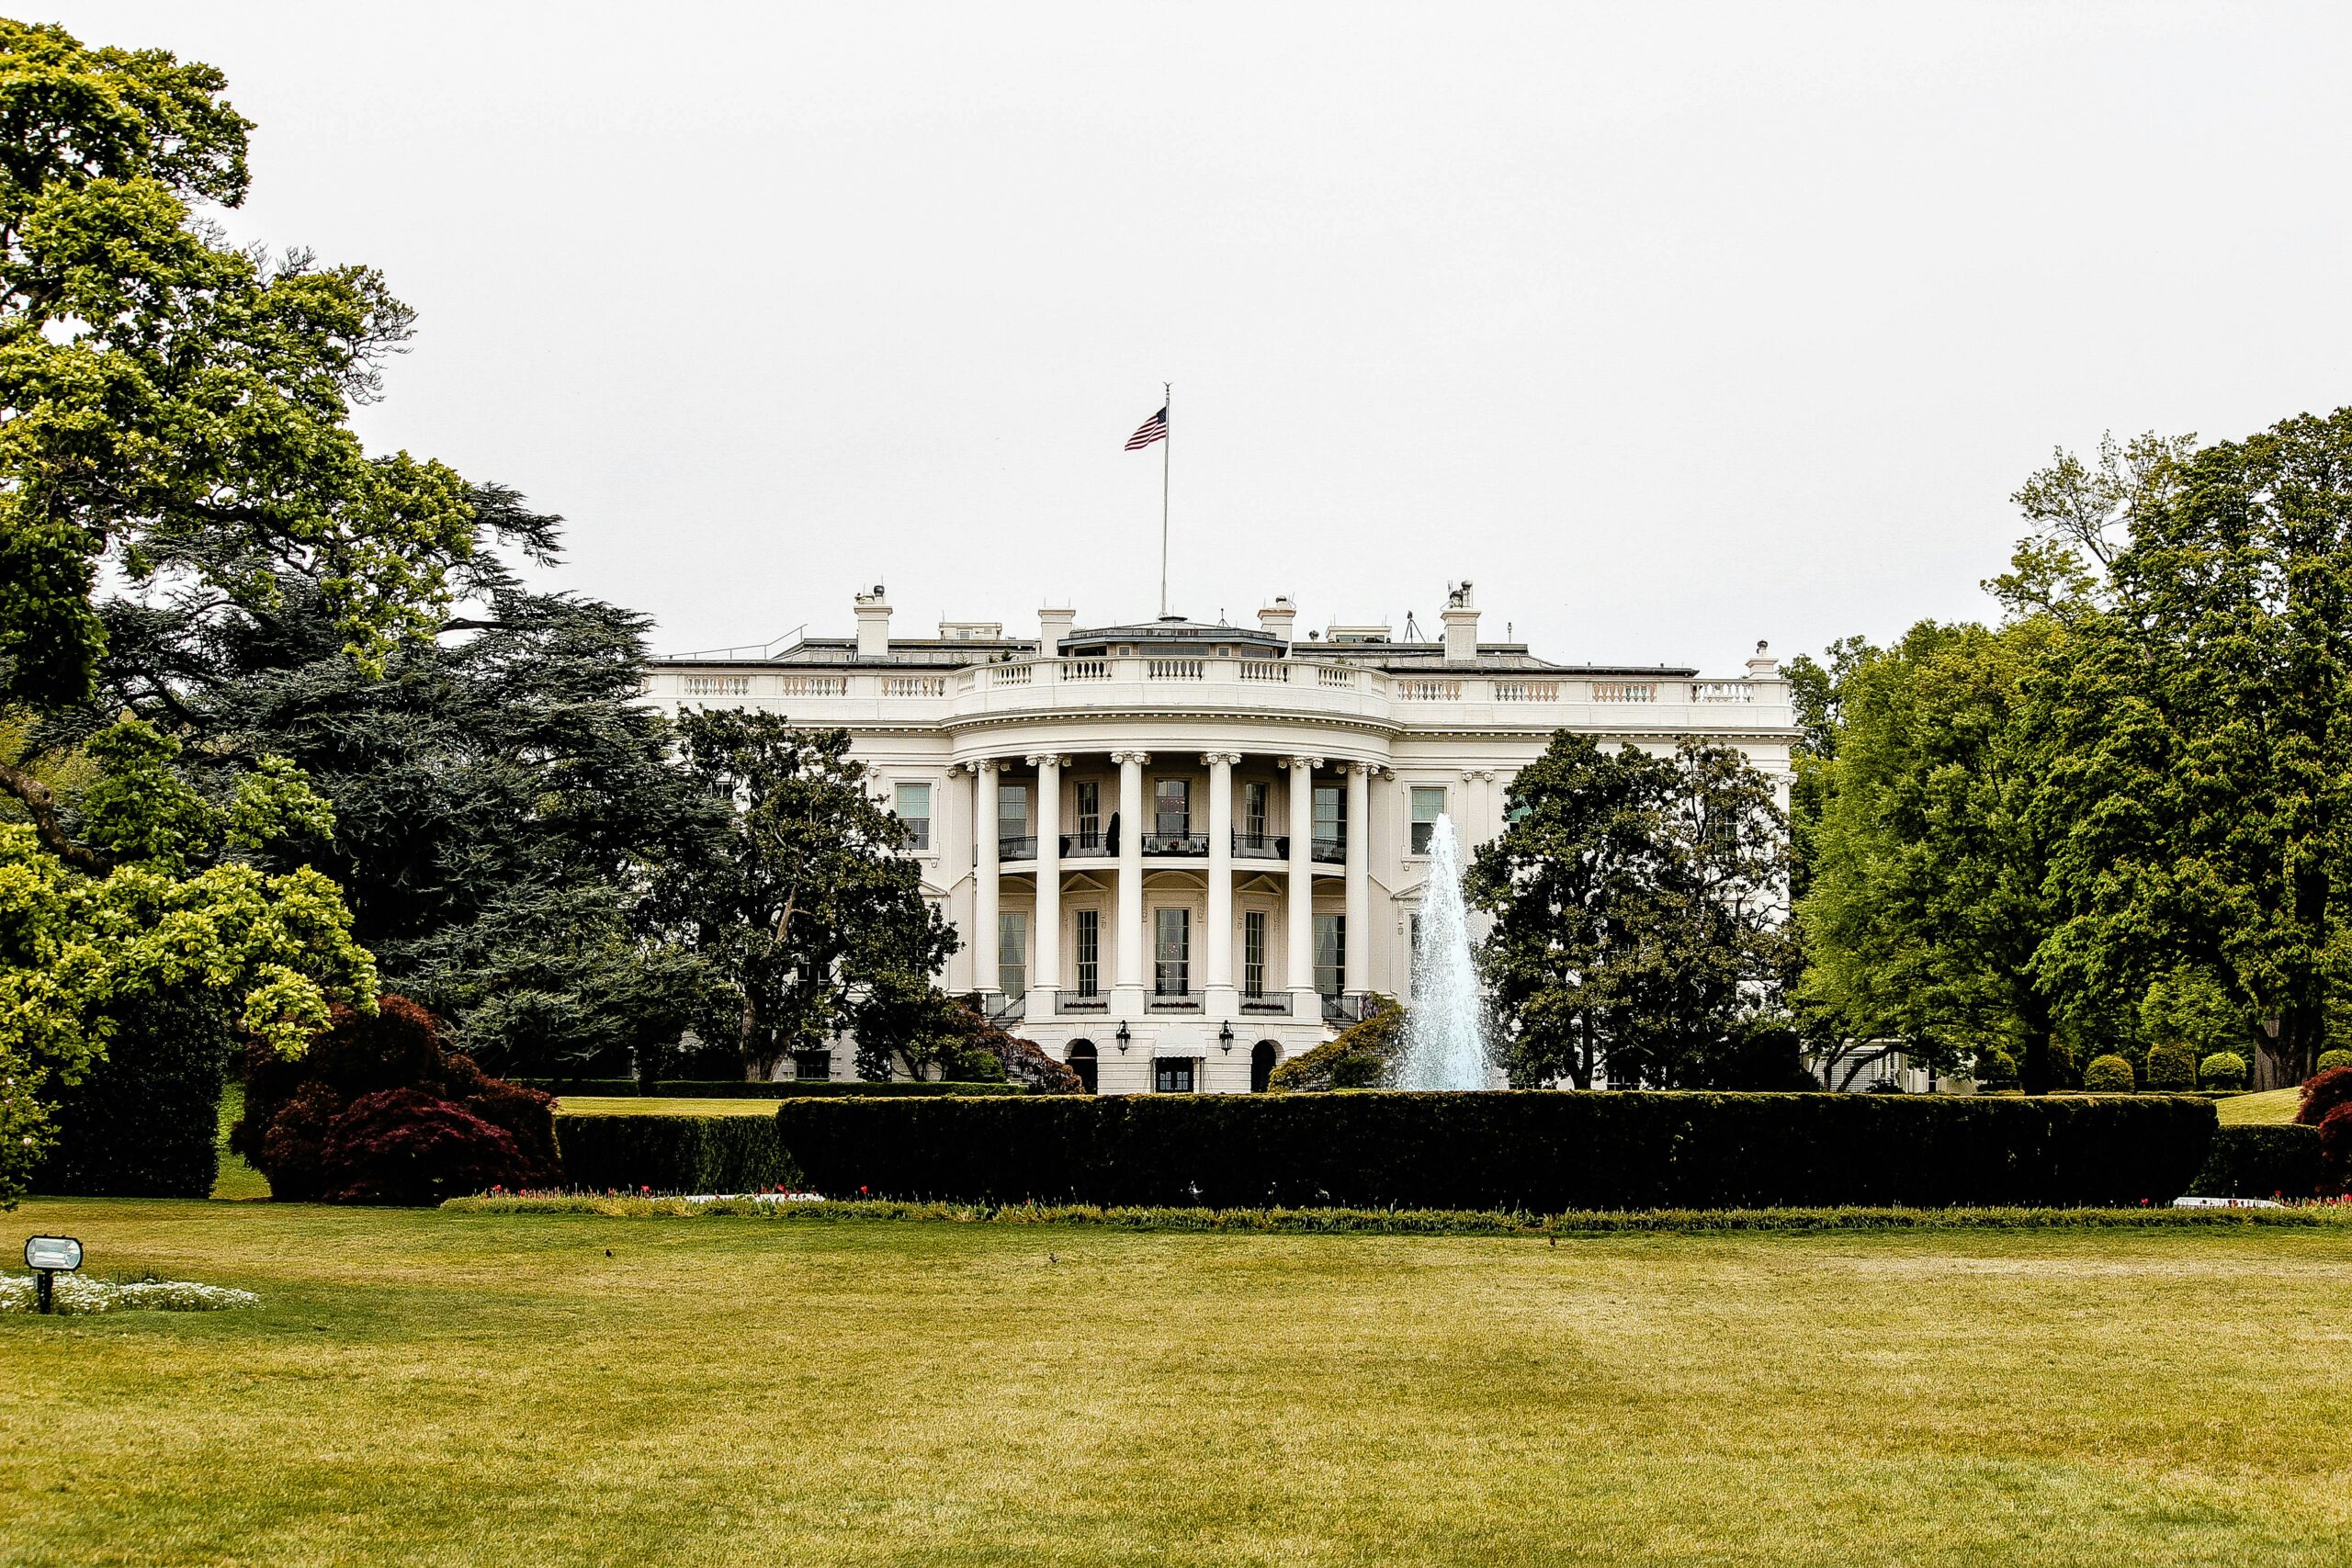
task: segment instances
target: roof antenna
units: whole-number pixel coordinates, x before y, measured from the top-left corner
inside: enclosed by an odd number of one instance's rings
[[[1405,637],[1407,641],[1413,642],[1423,640],[1423,635],[1419,627],[1413,612],[1408,609],[1405,623]]]

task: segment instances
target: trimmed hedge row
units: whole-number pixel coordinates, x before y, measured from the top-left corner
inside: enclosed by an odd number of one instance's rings
[[[728,1080],[662,1080],[651,1092],[658,1098],[745,1098],[990,1096],[1030,1093],[1025,1085],[1003,1082],[958,1082],[790,1080],[766,1081]],[[554,1080],[514,1080],[552,1093],[607,1097],[644,1097],[644,1091],[635,1079]]]
[[[2187,1190],[2204,1164],[2217,1122],[2210,1101],[2162,1096],[2055,1099],[1645,1091],[1443,1093],[1338,1091],[1327,1094],[785,1102],[776,1112],[780,1142],[809,1187],[831,1196],[863,1193],[910,1200],[1229,1207],[1329,1206],[1528,1211],[1861,1205],[2123,1205],[2168,1201]]]
[[[673,1193],[740,1193],[792,1182],[797,1176],[777,1141],[775,1124],[757,1115],[617,1114],[556,1118],[556,1134],[565,1186],[574,1189]]]
[[[2234,1125],[2219,1127],[2206,1162],[2188,1190],[2197,1196],[2309,1198],[2317,1192],[2322,1175],[2321,1147],[2317,1128],[2283,1123],[2279,1125]]]

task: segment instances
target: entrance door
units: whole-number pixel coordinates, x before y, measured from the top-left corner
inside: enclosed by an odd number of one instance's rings
[[[1089,1041],[1081,1039],[1072,1042],[1066,1055],[1067,1065],[1080,1077],[1086,1093],[1092,1094],[1097,1093],[1098,1059],[1095,1046]]]
[[[1194,1091],[1195,1064],[1192,1058],[1158,1058],[1155,1063],[1155,1091],[1164,1093],[1191,1093]]]
[[[1253,1048],[1251,1055],[1251,1068],[1250,1088],[1252,1093],[1263,1093],[1269,1090],[1271,1075],[1280,1059],[1279,1046],[1272,1040],[1261,1040]]]

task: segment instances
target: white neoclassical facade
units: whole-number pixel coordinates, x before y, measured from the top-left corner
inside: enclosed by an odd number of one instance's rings
[[[1506,784],[1563,728],[1661,750],[1694,735],[1736,747],[1785,786],[1795,725],[1787,685],[1761,645],[1740,676],[1702,679],[1694,669],[1564,666],[1533,658],[1523,643],[1482,641],[1470,586],[1452,590],[1438,638],[1374,625],[1298,633],[1291,601],[1277,597],[1251,629],[1182,619],[1080,630],[1073,610],[1042,610],[1035,636],[1009,636],[1001,623],[943,623],[934,637],[894,637],[883,591],[856,596],[854,637],[801,637],[780,650],[657,662],[648,697],[663,707],[732,706],[778,711],[808,727],[843,727],[911,832],[926,890],[962,934],[944,984],[979,994],[1013,1029],[1072,1065],[1101,1092],[1241,1092],[1262,1087],[1272,1066],[1329,1039],[1373,991],[1409,997],[1413,926],[1433,822],[1450,816],[1467,852],[1502,829]],[[803,1075],[851,1077],[850,1052],[804,1057]]]

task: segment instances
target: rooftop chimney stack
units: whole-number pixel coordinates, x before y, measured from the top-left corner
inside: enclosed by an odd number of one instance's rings
[[[1075,621],[1075,608],[1046,608],[1039,610],[1039,640],[1038,656],[1042,658],[1055,658],[1059,656],[1061,641],[1072,633]]]
[[[1780,661],[1769,653],[1769,642],[1758,640],[1755,657],[1746,662],[1750,679],[1766,680],[1777,679],[1780,671]]]
[[[1287,645],[1293,638],[1293,629],[1296,615],[1295,605],[1287,595],[1277,595],[1269,605],[1259,612],[1260,630],[1279,637]]]
[[[877,583],[870,592],[858,592],[854,600],[857,628],[856,654],[859,659],[885,660],[888,657],[890,608],[883,585]]]
[[[1478,613],[1473,603],[1472,582],[1466,581],[1450,587],[1446,608],[1442,611],[1444,660],[1450,663],[1476,662],[1478,649],[1477,629]]]

